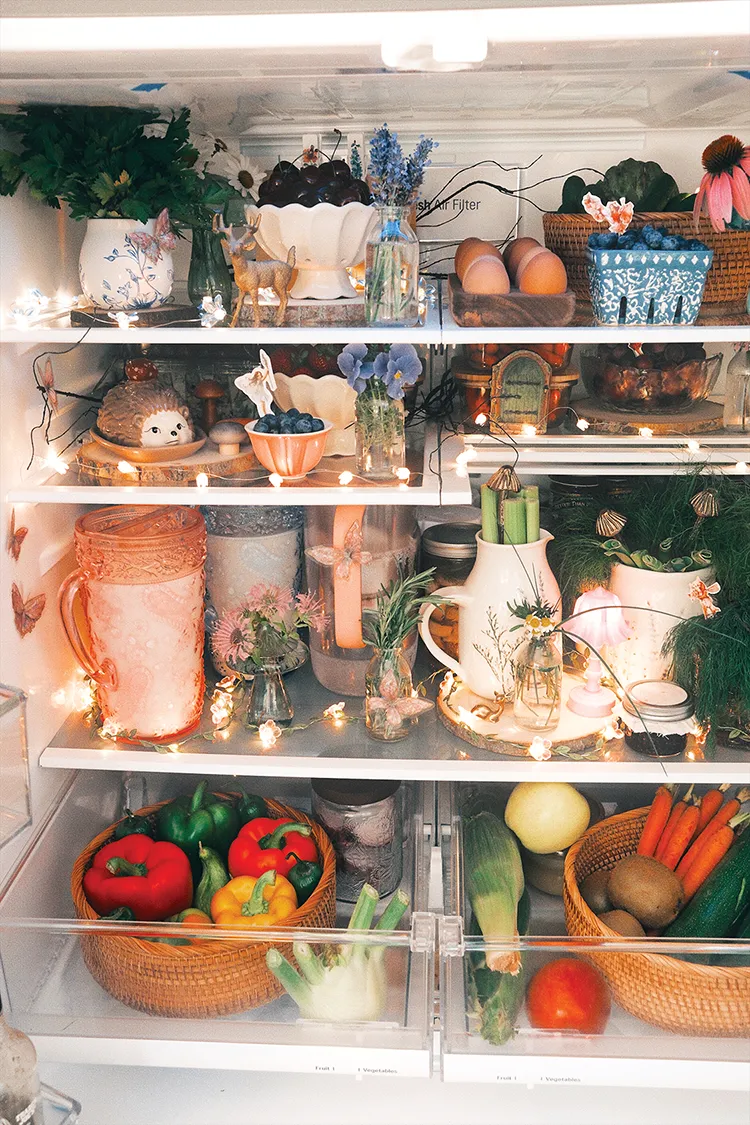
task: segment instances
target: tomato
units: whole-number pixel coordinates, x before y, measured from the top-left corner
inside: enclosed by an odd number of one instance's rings
[[[611,1004],[608,986],[600,973],[586,962],[567,957],[555,960],[542,967],[532,979],[527,992],[526,1001],[527,1013],[532,1026],[538,1029],[561,1031],[576,1031],[588,1034],[599,1034],[604,1031],[610,1014]]]

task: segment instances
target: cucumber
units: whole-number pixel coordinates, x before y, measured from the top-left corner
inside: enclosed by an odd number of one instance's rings
[[[720,938],[728,936],[750,905],[750,831],[746,830],[738,838],[692,899],[664,932],[663,936],[670,938]]]

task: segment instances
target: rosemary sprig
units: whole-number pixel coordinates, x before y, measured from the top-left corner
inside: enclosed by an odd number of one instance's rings
[[[399,649],[418,625],[422,605],[441,605],[446,599],[425,593],[436,570],[432,568],[419,574],[406,575],[400,569],[398,576],[387,586],[382,586],[377,595],[375,609],[365,610],[363,614],[363,636],[366,642],[381,650]]]

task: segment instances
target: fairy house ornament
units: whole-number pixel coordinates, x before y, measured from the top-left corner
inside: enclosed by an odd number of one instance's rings
[[[194,440],[194,430],[188,406],[182,404],[174,391],[154,381],[138,382],[128,379],[108,392],[98,413],[97,428],[102,436],[115,444],[131,448],[159,448],[185,445]]]
[[[546,432],[551,367],[543,358],[525,349],[518,349],[492,367],[490,427],[494,432],[521,433],[525,425],[534,426],[538,432]]]

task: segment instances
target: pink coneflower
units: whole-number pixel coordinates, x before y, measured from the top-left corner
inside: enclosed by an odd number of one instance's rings
[[[212,645],[219,659],[231,666],[235,666],[238,662],[249,658],[252,650],[251,640],[246,631],[247,625],[241,610],[234,610],[226,613],[221,617],[212,636]]]
[[[730,222],[734,209],[744,220],[750,220],[750,147],[746,147],[738,138],[731,135],[724,135],[711,143],[702,153],[702,162],[706,171],[703,177],[697,194],[693,212],[696,226],[705,207],[713,229],[718,232],[724,231],[726,223]]]
[[[305,593],[297,595],[296,600],[297,613],[300,619],[306,623],[317,632],[321,632],[326,626],[328,619],[326,615],[322,612],[322,602],[309,593]]]
[[[243,604],[246,609],[269,619],[276,618],[283,618],[290,608],[293,600],[292,590],[288,587],[260,583],[251,587]]]

